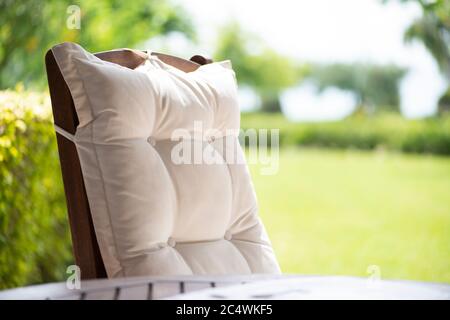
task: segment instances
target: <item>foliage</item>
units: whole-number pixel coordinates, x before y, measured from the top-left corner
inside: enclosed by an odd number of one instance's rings
[[[262,102],[262,110],[270,112],[281,112],[278,100],[278,96],[281,90],[291,86],[300,80],[303,70],[287,57],[277,53],[276,51],[262,44],[261,40],[254,35],[245,31],[235,22],[232,22],[222,28],[218,38],[218,43],[214,57],[217,60],[230,59],[233,63],[233,67],[238,76],[238,82],[255,90],[261,98]]]
[[[414,40],[418,40],[424,44],[437,63],[442,73],[450,83],[450,1],[446,0],[436,0],[432,1],[422,0],[399,0],[402,2],[414,2],[419,4],[423,10],[422,16],[415,20],[408,28],[405,33],[405,40],[409,42]],[[439,104],[439,113],[446,110],[450,86],[448,91],[444,93]]]
[[[422,42],[434,58],[443,74],[450,83],[450,1],[444,0],[440,0],[435,2],[427,3],[420,0],[423,10],[423,16],[417,19],[408,29],[405,34],[405,39],[409,41],[417,39]],[[444,93],[440,100],[438,110],[441,115],[448,107],[448,105],[450,86],[447,92]]]
[[[354,92],[359,100],[359,106],[364,106],[369,114],[374,110],[378,110],[383,108],[383,106],[389,106],[389,108],[398,111],[399,99],[399,83],[405,73],[405,69],[392,65],[381,65],[359,64],[354,64],[312,65],[307,78],[311,80],[322,90],[331,86]]]
[[[33,283],[59,280],[63,278],[67,266],[71,261],[71,248],[68,230],[67,216],[55,139],[47,95],[35,93],[23,92],[19,87],[18,91],[0,91],[0,289]]]
[[[242,114],[241,125],[242,129],[255,128],[280,128],[280,145],[285,146],[293,145],[304,146],[312,146],[332,148],[372,150],[380,148],[410,153],[424,153],[450,155],[450,117],[435,118],[420,120],[405,120],[400,115],[392,114],[381,114],[375,117],[354,116],[339,122],[311,123],[296,123],[290,122],[281,116],[267,115],[254,113]]]
[[[438,64],[443,74],[450,80],[450,2],[447,0],[436,0],[432,1],[420,0],[400,0],[403,2],[416,2],[423,8],[423,15],[412,23],[407,30],[405,34],[405,40],[410,41],[415,39],[421,41],[433,56]]]
[[[25,0],[20,1],[12,0],[0,0],[0,88],[12,87],[18,82],[43,84],[45,77],[43,62],[45,51],[55,44],[66,41],[72,41],[80,44],[90,51],[100,51],[123,47],[130,47],[154,36],[176,30],[192,36],[193,32],[190,20],[181,8],[172,4],[171,0],[134,0],[131,5],[128,1],[112,0]],[[71,16],[67,11],[70,5],[78,5],[81,10],[81,29],[70,29],[66,26],[66,22]]]

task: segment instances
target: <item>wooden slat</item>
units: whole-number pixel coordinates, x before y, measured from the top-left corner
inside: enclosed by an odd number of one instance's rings
[[[101,278],[106,277],[106,271],[102,260],[93,225],[79,160],[76,148],[72,142],[57,134],[57,141],[62,174],[70,225],[75,263],[80,267],[82,279]],[[52,51],[48,51],[46,55],[46,66],[54,119],[55,124],[74,135],[78,124],[78,120],[71,95],[54,58]]]
[[[154,300],[168,298],[168,297],[180,294],[180,286],[179,282],[175,281],[176,282],[155,282],[153,285],[153,292],[152,296]]]
[[[120,291],[119,300],[147,300],[149,297],[148,292],[149,288],[148,285],[144,284],[143,285],[130,287],[125,287]]]
[[[107,288],[107,289],[88,291],[85,295],[84,300],[117,300],[117,299],[120,294],[120,289],[114,288]]]
[[[185,283],[184,288],[185,293],[206,289],[210,289],[212,287],[211,282],[208,282],[193,281],[189,282],[183,282]]]

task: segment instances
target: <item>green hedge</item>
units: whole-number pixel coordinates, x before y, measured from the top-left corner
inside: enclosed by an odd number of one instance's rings
[[[445,155],[450,155],[450,116],[420,120],[407,120],[396,114],[384,114],[374,117],[355,116],[342,121],[319,123],[295,123],[287,121],[282,115],[255,113],[247,113],[242,115],[241,126],[244,130],[251,128],[280,128],[280,145],[312,146],[316,147],[362,149],[369,150],[380,148],[411,153],[427,153]]]
[[[0,91],[0,289],[42,282],[54,281],[63,279],[67,265],[72,263],[71,245],[68,227],[66,209],[56,145],[55,135],[52,124],[48,94],[25,92],[19,88],[13,91]]]

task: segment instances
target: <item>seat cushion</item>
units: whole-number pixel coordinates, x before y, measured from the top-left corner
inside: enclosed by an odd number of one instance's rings
[[[77,149],[95,230],[108,277],[150,275],[280,273],[279,267],[264,228],[258,216],[256,197],[244,156],[238,140],[240,116],[235,75],[229,61],[208,64],[188,73],[175,68],[151,55],[144,64],[133,70],[101,60],[74,43],[63,43],[52,48],[54,56],[72,95],[79,121],[74,139]]]

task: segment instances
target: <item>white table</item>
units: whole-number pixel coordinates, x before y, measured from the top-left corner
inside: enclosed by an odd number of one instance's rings
[[[450,285],[410,281],[370,280],[365,278],[334,276],[309,276],[287,275],[279,276],[253,275],[251,276],[193,276],[171,277],[145,277],[114,279],[90,280],[82,281],[80,289],[68,289],[64,282],[24,287],[0,292],[0,300],[5,299],[115,299],[119,300],[140,299],[229,299],[450,299]]]
[[[172,299],[194,299],[192,300],[229,299],[237,300],[244,299],[272,299],[295,300],[335,300],[350,299],[354,300],[395,299],[418,299],[422,300],[427,299],[450,299],[450,285],[408,281],[373,280],[364,278],[336,276],[335,277],[325,276],[298,276],[291,278],[283,278],[262,280],[241,285],[236,285],[217,288],[212,288],[194,292],[182,294],[169,298]]]

